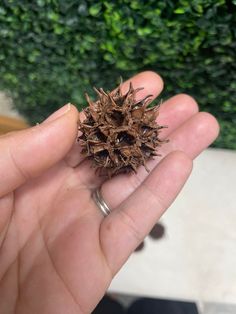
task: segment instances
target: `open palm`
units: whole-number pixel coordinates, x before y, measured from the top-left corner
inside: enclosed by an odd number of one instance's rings
[[[96,176],[88,161],[81,158],[79,144],[74,144],[77,136],[77,128],[78,112],[74,106],[68,106],[51,116],[42,124],[21,132],[5,135],[0,138],[0,171],[1,175],[0,198],[0,313],[90,313],[104,294],[114,276],[164,212],[174,200],[191,172],[192,160],[215,139],[218,133],[218,123],[209,113],[198,113],[197,103],[190,97],[182,94],[172,97],[161,106],[158,123],[170,126],[162,131],[162,136],[171,140],[161,148],[162,156],[148,163],[150,174],[140,167],[137,174],[121,174],[109,180]],[[162,81],[158,75],[152,72],[144,72],[131,79],[134,87],[145,87],[139,94],[140,98],[148,94],[158,95],[163,86]],[[101,194],[112,209],[112,213],[108,217],[104,218],[91,197],[91,192],[101,186]],[[124,82],[123,91],[127,90],[129,82]]]

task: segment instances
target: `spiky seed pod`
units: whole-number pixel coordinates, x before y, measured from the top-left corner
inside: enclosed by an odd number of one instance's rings
[[[156,150],[163,142],[159,137],[160,130],[165,127],[157,124],[156,119],[158,115],[158,106],[148,107],[151,95],[146,96],[143,100],[136,101],[136,95],[142,88],[134,89],[131,83],[128,92],[123,96],[121,92],[121,86],[113,92],[105,92],[103,89],[95,90],[98,95],[98,101],[92,102],[86,93],[86,98],[89,105],[84,111],[86,118],[84,121],[79,123],[79,129],[82,134],[78,138],[82,147],[82,154],[92,159],[94,167],[98,169],[100,175],[108,175],[109,177],[122,172],[136,171],[141,164],[148,170],[146,166],[146,161],[154,156],[157,156]]]

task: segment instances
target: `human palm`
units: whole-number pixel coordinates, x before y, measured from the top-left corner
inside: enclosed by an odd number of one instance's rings
[[[150,173],[140,168],[137,174],[121,174],[109,180],[96,176],[89,162],[81,157],[79,144],[72,144],[76,141],[78,113],[74,106],[66,107],[67,112],[56,113],[47,120],[43,124],[21,132],[4,136],[0,140],[1,157],[0,168],[2,179],[0,190],[0,256],[0,313],[90,313],[104,294],[113,277],[163,213],[173,201],[191,172],[192,164],[191,160],[214,140],[218,132],[218,124],[210,114],[198,113],[197,105],[191,97],[184,95],[177,95],[164,103],[161,107],[158,123],[170,125],[168,129],[163,130],[162,136],[171,140],[161,148],[162,157],[148,162]],[[134,87],[145,87],[138,97],[152,93],[155,98],[162,88],[162,81],[154,72],[144,72],[132,78]],[[112,213],[105,219],[91,197],[92,191],[101,186],[101,194],[112,209]],[[127,90],[128,82],[124,82],[123,91]]]

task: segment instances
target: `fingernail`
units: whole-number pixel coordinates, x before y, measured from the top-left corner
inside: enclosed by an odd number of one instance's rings
[[[71,103],[69,103],[65,105],[56,111],[52,114],[45,120],[42,122],[45,123],[51,122],[67,113],[69,110],[70,112],[71,107]]]

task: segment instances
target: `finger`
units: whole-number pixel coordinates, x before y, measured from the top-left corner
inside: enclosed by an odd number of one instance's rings
[[[191,117],[198,112],[198,106],[196,102],[193,98],[188,95],[183,94],[179,94],[169,99],[162,104],[160,108],[160,113],[157,119],[158,124],[162,125],[166,125],[169,127],[162,130],[160,135],[161,139],[164,139],[177,128],[185,122]],[[80,178],[84,178],[84,184],[89,188],[94,188],[101,185],[105,179],[94,175],[94,168],[91,168],[91,161],[86,160],[78,167],[77,172]]]
[[[143,90],[139,91],[139,93],[137,93],[137,100],[143,99],[146,96],[150,94],[153,95],[151,99],[155,99],[163,89],[163,82],[160,76],[154,72],[149,71],[145,71],[136,75],[122,84],[121,89],[122,93],[124,94],[128,91],[130,82],[132,82],[133,86],[135,89],[143,86]],[[69,166],[74,167],[78,166],[81,161],[84,160],[84,156],[81,155],[81,152],[80,143],[76,142],[70,152],[68,154],[65,160]],[[84,119],[84,116],[81,116],[82,119]]]
[[[169,142],[165,145],[163,145],[161,152],[164,156],[171,152],[171,151],[178,150],[184,151],[189,157],[193,159],[195,158],[216,139],[219,133],[219,125],[215,117],[210,114],[206,112],[200,112],[194,116],[190,119],[174,132],[169,136]]]
[[[168,126],[161,131],[160,135],[161,139],[165,139],[176,129],[184,123],[190,118],[197,113],[199,109],[197,103],[194,98],[186,94],[179,94],[172,97],[167,100],[160,106],[159,115],[157,118],[157,123],[160,125],[164,125]]]
[[[8,134],[0,139],[0,149],[1,153],[0,158],[0,174],[1,178],[0,195],[1,196],[13,190],[20,185],[24,183],[27,179],[37,176],[44,171],[63,158],[67,152],[68,152],[76,138],[77,130],[78,111],[74,106],[69,104],[61,108],[59,113],[55,114],[53,120],[49,119],[44,123],[22,131],[17,132],[12,134]]]
[[[173,152],[163,159],[159,165],[155,167],[152,172],[132,194],[102,222],[100,232],[101,245],[108,264],[115,274],[125,262],[129,256],[150,231],[156,222],[175,199],[186,181],[192,169],[192,161],[187,155],[182,152]]]
[[[72,147],[68,153],[65,157],[65,161],[67,164],[69,166],[73,168],[77,166],[84,158],[85,157],[81,154],[82,152],[82,148],[80,144],[77,139],[82,133],[78,130],[77,135],[76,141],[73,143]],[[83,111],[81,111],[79,115],[80,122],[83,122],[86,118],[86,117]]]
[[[190,158],[194,158],[213,142],[218,135],[219,129],[218,123],[214,117],[207,113],[201,112],[193,116],[178,128],[172,132],[170,136],[168,137],[170,141],[162,146],[158,152],[164,157],[173,151],[178,150],[185,152]],[[112,208],[114,208],[127,198],[142,182],[146,178],[148,174],[144,168],[140,167],[138,170],[137,174],[132,173],[119,175],[107,181],[102,185],[101,192],[108,205]],[[157,157],[147,163],[147,167],[151,170],[160,162],[160,158]],[[115,192],[119,190],[119,194]]]
[[[152,99],[154,99],[160,94],[163,89],[164,84],[162,78],[156,73],[152,71],[146,71],[138,74],[124,82],[121,87],[121,90],[123,94],[127,93],[129,89],[129,88],[131,81],[134,88],[134,89],[142,87],[143,89],[138,92],[137,95],[136,100],[138,101],[142,99],[149,94],[152,95]]]

